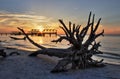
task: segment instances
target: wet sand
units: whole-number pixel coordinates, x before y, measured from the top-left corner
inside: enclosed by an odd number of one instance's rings
[[[5,48],[1,47],[1,49],[5,49],[5,52],[7,52],[7,56],[10,52],[16,51],[20,53],[20,55],[16,55],[8,56],[5,58],[0,57],[0,79],[120,79],[120,64],[114,64],[106,63],[106,66],[102,68],[92,68],[81,70],[69,70],[68,72],[64,72],[55,74],[50,73],[51,70],[53,69],[57,62],[58,61],[57,58],[53,57],[46,56],[42,55],[40,55],[37,57],[30,57],[27,55],[33,52],[22,50],[20,50],[12,48]]]

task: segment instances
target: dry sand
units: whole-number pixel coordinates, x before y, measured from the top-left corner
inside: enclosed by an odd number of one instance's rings
[[[7,53],[8,54],[13,51],[17,51],[22,55],[17,55],[9,56],[5,58],[0,57],[0,79],[120,79],[120,64],[114,65],[116,64],[106,64],[106,66],[102,68],[93,68],[82,70],[71,70],[67,72],[65,72],[54,74],[50,73],[50,72],[53,68],[57,62],[56,58],[52,57],[44,56],[34,57],[30,57],[27,55],[31,52],[27,51],[26,51],[15,49],[10,49],[2,48],[0,49],[5,49],[5,50]]]

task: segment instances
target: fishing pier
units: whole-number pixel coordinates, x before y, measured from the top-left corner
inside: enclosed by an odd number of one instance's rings
[[[57,30],[55,29],[44,29],[43,31],[39,31],[39,29],[31,29],[31,31],[28,31],[27,34],[33,36],[46,36],[47,35],[51,37],[52,35],[57,36]],[[24,35],[20,32],[18,31],[14,31],[10,33],[0,33],[0,35],[7,35],[5,36],[10,35]]]
[[[50,36],[52,35],[56,35],[57,37],[57,30],[55,29],[44,29],[42,33],[43,36],[47,35],[46,34]]]
[[[28,34],[31,35],[40,36],[44,36],[49,35],[50,36],[54,35],[57,36],[57,30],[55,29],[45,29],[42,31],[41,32],[37,29],[32,29],[31,32],[30,30]]]
[[[6,35],[6,36],[11,34],[9,33],[0,33],[1,37],[2,35]]]

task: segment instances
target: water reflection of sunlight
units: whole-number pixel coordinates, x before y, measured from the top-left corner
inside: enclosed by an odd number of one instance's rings
[[[43,40],[41,39],[39,39],[39,43],[42,44],[43,44]]]

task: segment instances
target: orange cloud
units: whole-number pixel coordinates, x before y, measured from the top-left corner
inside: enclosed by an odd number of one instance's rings
[[[104,27],[105,31],[105,34],[120,34],[120,27]]]
[[[4,13],[0,13],[0,29],[1,33],[4,28],[5,31],[3,32],[9,32],[11,30],[12,31],[16,29],[16,27],[21,27],[25,29],[32,29],[36,28],[37,30],[38,26],[42,26],[41,25],[45,28],[46,28],[48,23],[48,25],[53,24],[49,27],[55,27],[56,23],[52,22],[52,18],[44,16],[33,15],[25,14],[18,14]]]
[[[57,21],[59,20],[54,21],[56,20],[53,20],[53,18],[44,16],[33,15],[25,14],[20,14],[4,13],[0,13],[0,32],[8,32],[12,31],[17,30],[16,27],[21,27],[27,30],[33,29],[35,28],[37,29],[42,27],[38,27],[41,26],[44,28],[52,28],[57,29],[59,34],[64,34],[64,31],[63,33],[62,29],[59,28],[59,25],[63,26]],[[97,33],[101,32],[104,28],[105,31],[105,34],[120,34],[120,27],[118,26],[113,26],[115,27],[108,25],[109,26],[103,25],[100,24],[99,29],[98,27]],[[66,25],[68,25],[68,21],[64,20],[66,21],[64,21]],[[86,23],[85,21],[83,25],[82,23],[82,27],[83,26],[87,25],[85,23]]]

